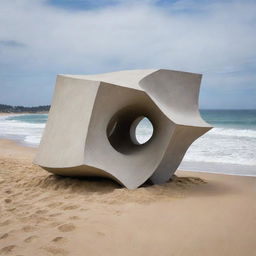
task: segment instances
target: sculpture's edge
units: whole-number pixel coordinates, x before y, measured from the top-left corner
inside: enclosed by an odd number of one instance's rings
[[[49,113],[48,118],[37,153],[34,159],[33,163],[42,166],[58,167],[77,166],[84,163],[84,150],[88,128],[90,123],[91,113],[88,109],[93,109],[94,103],[100,84],[99,82],[91,81],[85,81],[66,77],[58,75],[56,80],[56,84],[51,106]],[[84,95],[89,95],[87,101],[84,101]],[[75,85],[76,90],[73,89]],[[87,86],[84,86],[85,82]]]

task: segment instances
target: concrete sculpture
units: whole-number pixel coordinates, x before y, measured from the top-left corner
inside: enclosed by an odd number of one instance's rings
[[[209,124],[203,121],[198,110],[198,100],[201,75],[192,73],[159,69],[161,70],[133,70],[94,75],[58,75],[50,112],[37,155],[34,162],[46,170],[56,174],[68,176],[102,176],[114,179],[130,189],[136,188],[149,179],[155,184],[163,183],[169,180],[178,167],[186,151],[192,142],[212,128]],[[154,129],[152,138],[144,144],[140,145],[136,139],[135,132],[136,125],[142,117],[147,117],[151,122]]]

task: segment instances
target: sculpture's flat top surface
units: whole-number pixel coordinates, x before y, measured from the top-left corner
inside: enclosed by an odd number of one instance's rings
[[[158,70],[154,69],[149,69],[147,70],[130,70],[113,72],[100,74],[90,75],[69,75],[63,74],[63,76],[68,77],[73,77],[71,78],[90,80],[108,83],[117,85],[134,89],[138,90],[142,90],[142,89],[139,85],[139,81],[150,74]]]
[[[117,85],[134,89],[139,90],[144,90],[140,87],[139,83],[142,79],[155,72],[160,71],[165,71],[177,73],[189,74],[202,75],[200,74],[199,74],[188,72],[172,70],[160,69],[140,69],[136,70],[128,70],[111,72],[99,74],[83,75],[61,74],[59,75],[62,76],[79,79],[89,80],[103,82]]]

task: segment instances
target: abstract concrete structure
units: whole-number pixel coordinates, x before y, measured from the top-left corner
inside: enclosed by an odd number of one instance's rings
[[[178,167],[186,151],[193,141],[212,128],[209,124],[203,121],[198,110],[198,100],[201,78],[200,74],[159,69],[161,70],[133,70],[94,75],[58,75],[55,90],[48,119],[36,158],[34,162],[46,170],[56,174],[68,176],[102,176],[114,179],[128,188],[135,189],[149,179],[156,184],[164,183],[169,180]],[[141,146],[136,139],[135,132],[136,125],[142,117],[147,117],[153,125],[154,130],[151,139]]]

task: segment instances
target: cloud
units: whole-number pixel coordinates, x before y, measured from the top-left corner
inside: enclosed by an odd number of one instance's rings
[[[4,47],[23,47],[26,45],[22,43],[14,40],[0,40],[0,48],[1,46]]]
[[[53,83],[56,73],[88,73],[107,72],[124,69],[149,68],[167,68],[195,72],[204,74],[202,86],[204,98],[201,102],[207,102],[207,98],[216,95],[228,100],[223,89],[228,88],[239,91],[243,88],[255,86],[255,78],[250,71],[249,75],[246,70],[254,70],[256,66],[256,36],[255,31],[256,3],[252,1],[178,1],[172,2],[147,0],[149,1],[132,1],[116,0],[106,5],[104,0],[98,1],[102,4],[95,8],[89,8],[94,1],[74,1],[87,4],[78,11],[73,7],[69,9],[58,1],[2,0],[1,4],[0,17],[0,40],[5,41],[21,42],[28,47],[13,47],[1,53],[0,64],[4,81],[0,86],[10,87],[10,84],[15,84],[16,80],[9,81],[8,75],[11,71],[20,74],[38,74],[39,78],[49,77],[43,81],[49,81]],[[27,84],[24,77],[22,84],[16,86],[41,86],[40,90],[49,90],[53,85],[44,85],[40,82]],[[218,107],[219,102],[214,103],[211,98],[211,107]],[[230,101],[230,108],[234,105],[234,101]],[[49,102],[50,95],[44,99]]]
[[[119,4],[119,1],[113,0],[97,0],[99,1],[83,0],[47,0],[47,4],[61,8],[66,9],[79,11],[83,10],[96,9],[114,5]]]

